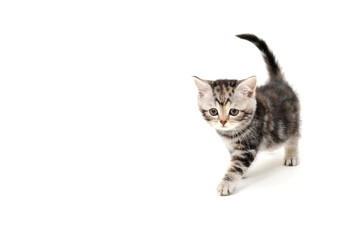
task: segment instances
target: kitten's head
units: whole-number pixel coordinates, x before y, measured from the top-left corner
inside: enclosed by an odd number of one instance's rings
[[[227,131],[235,129],[240,129],[251,121],[254,115],[256,108],[255,90],[256,88],[256,77],[254,76],[243,80],[218,80],[214,81],[204,80],[197,77],[193,77],[198,90],[198,102],[199,108],[205,120],[213,127],[218,130]]]

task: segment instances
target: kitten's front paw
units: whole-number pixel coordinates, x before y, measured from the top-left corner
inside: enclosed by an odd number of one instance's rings
[[[284,165],[287,166],[296,166],[300,163],[299,162],[297,157],[290,157],[286,159],[285,158]]]
[[[228,181],[222,180],[220,184],[218,185],[217,190],[218,194],[221,196],[225,196],[229,195],[234,192],[234,191],[236,187],[236,181]]]

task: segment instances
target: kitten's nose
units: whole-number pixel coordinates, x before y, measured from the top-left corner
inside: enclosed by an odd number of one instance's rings
[[[220,120],[220,123],[224,126],[226,124],[227,120]]]

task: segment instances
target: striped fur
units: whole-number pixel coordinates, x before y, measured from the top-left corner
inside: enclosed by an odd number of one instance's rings
[[[231,158],[230,164],[217,190],[220,195],[229,195],[235,190],[238,180],[241,179],[256,157],[259,150],[266,150],[275,148],[285,145],[285,157],[284,164],[287,166],[294,166],[298,164],[298,144],[300,121],[300,108],[298,99],[295,93],[286,81],[276,60],[274,55],[270,50],[265,42],[254,35],[250,34],[242,34],[237,37],[250,41],[261,51],[269,73],[269,81],[264,85],[256,88],[256,78],[252,77],[242,80],[234,80],[222,79],[214,81],[204,80],[194,76],[194,79],[199,91],[198,102],[200,111],[204,119],[213,127],[224,141],[229,151]],[[240,110],[236,116],[233,116],[229,113],[232,108]],[[208,111],[215,108],[218,114],[214,116]]]

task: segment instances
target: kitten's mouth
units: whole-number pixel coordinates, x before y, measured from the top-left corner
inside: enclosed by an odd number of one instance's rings
[[[217,128],[220,130],[227,131],[227,130],[231,130],[232,128],[229,126],[225,126],[223,125]]]
[[[214,127],[217,129],[221,131],[233,131],[233,130],[238,128],[240,126],[235,126],[232,124],[228,125],[227,123],[226,125],[216,126]]]

